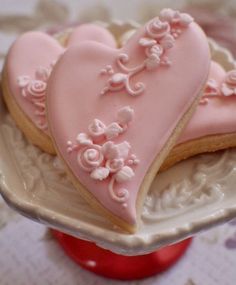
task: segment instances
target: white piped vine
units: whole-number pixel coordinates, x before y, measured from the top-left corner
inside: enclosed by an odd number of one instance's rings
[[[128,106],[125,106],[118,111],[117,116],[117,120],[106,126],[103,122],[98,119],[94,119],[92,123],[88,127],[88,133],[79,133],[74,144],[70,141],[67,142],[67,149],[68,153],[77,152],[77,161],[80,168],[89,173],[91,178],[95,180],[101,181],[109,179],[108,190],[111,198],[115,201],[121,203],[124,208],[127,207],[127,201],[129,197],[129,191],[124,188],[115,187],[115,184],[121,184],[130,181],[135,175],[132,167],[138,164],[139,161],[135,154],[131,154],[131,145],[126,141],[121,142],[123,143],[116,144],[111,140],[117,137],[126,131],[130,122],[133,118],[135,111]]]
[[[34,78],[31,78],[31,77],[27,75],[19,76],[17,80],[18,82],[18,86],[19,86],[21,90],[21,94],[24,98],[32,103],[35,107],[35,115],[39,118],[36,122],[36,124],[39,129],[46,130],[48,129],[48,126],[46,118],[45,102],[46,98],[46,92],[47,82],[48,80],[55,62],[53,62],[48,68],[42,67],[41,66],[37,68],[36,69]]]
[[[221,96],[222,97],[228,97],[234,95],[236,95],[236,70],[230,70],[226,75],[222,83],[217,83],[217,81],[213,79],[209,79],[206,85],[204,93],[200,101],[200,104],[207,104],[209,101],[209,99],[213,99],[212,98]]]
[[[125,89],[128,94],[132,96],[136,96],[144,92],[145,88],[145,84],[142,82],[137,82],[131,87],[130,79],[143,70],[151,71],[161,66],[170,66],[171,62],[165,54],[166,51],[174,46],[175,41],[181,34],[183,30],[189,26],[193,19],[190,15],[169,9],[163,9],[160,14],[160,17],[155,18],[146,25],[146,35],[139,40],[138,44],[144,49],[145,57],[144,61],[137,66],[133,67],[127,67],[126,65],[130,59],[128,54],[124,53],[119,54],[116,60],[116,64],[119,70],[118,72],[115,72],[112,66],[108,65],[103,69],[101,70],[101,74],[110,76],[106,85],[101,92],[102,95],[108,92],[116,92]]]

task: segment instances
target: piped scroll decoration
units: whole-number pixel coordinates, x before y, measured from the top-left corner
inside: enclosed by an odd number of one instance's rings
[[[127,130],[128,126],[134,115],[134,111],[129,106],[125,106],[118,111],[117,116],[117,120],[106,126],[100,119],[94,119],[92,123],[88,127],[88,133],[79,133],[74,144],[70,141],[67,142],[67,149],[68,153],[77,152],[77,161],[80,168],[84,171],[90,174],[90,177],[95,180],[101,181],[109,179],[108,191],[110,198],[119,203],[125,208],[127,207],[127,201],[129,197],[129,191],[124,188],[115,189],[115,184],[121,184],[130,181],[135,175],[134,171],[132,167],[138,164],[139,161],[135,154],[130,153],[131,148],[130,144],[126,141],[116,144],[111,140],[119,136]]]
[[[134,67],[126,67],[130,60],[130,56],[125,53],[120,53],[116,59],[116,67],[119,71],[116,72],[112,66],[108,65],[100,71],[101,75],[110,75],[106,85],[100,93],[102,96],[108,92],[116,92],[124,89],[126,93],[132,96],[136,96],[142,94],[145,89],[145,84],[142,82],[136,82],[132,87],[130,81],[132,77],[145,70],[152,71],[161,66],[170,66],[171,62],[166,55],[166,51],[174,47],[175,41],[194,19],[190,15],[169,9],[163,9],[158,17],[149,22],[145,27],[146,31],[145,37],[139,39],[138,45],[144,49],[145,57],[142,63]]]
[[[39,118],[36,122],[37,127],[45,131],[48,129],[48,126],[46,118],[46,107],[45,109],[46,94],[47,82],[48,80],[55,62],[52,62],[50,66],[48,68],[42,67],[40,66],[36,69],[34,78],[29,77],[31,76],[25,75],[19,76],[17,80],[18,82],[18,86],[19,86],[21,90],[21,94],[24,98],[32,103],[35,107],[35,115]]]

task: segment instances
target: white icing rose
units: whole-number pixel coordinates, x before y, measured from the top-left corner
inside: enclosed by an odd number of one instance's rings
[[[221,87],[221,91],[224,96],[227,96],[236,95],[236,70],[229,71],[226,75],[224,82],[223,82]]]
[[[147,70],[152,70],[158,67],[160,63],[160,58],[159,56],[155,54],[151,54],[146,60],[145,62]]]
[[[188,26],[192,21],[193,23],[193,19],[189,14],[185,13],[181,13],[180,20],[180,22],[179,22],[182,27],[188,27]]]
[[[163,48],[165,50],[172,48],[174,45],[175,40],[173,36],[170,34],[166,35],[162,40],[161,38],[160,44]]]
[[[17,80],[19,87],[22,88],[26,87],[29,83],[30,81],[30,77],[28,76],[19,76]]]
[[[94,143],[92,141],[87,134],[83,133],[79,133],[76,138],[77,141],[79,145],[90,145]]]
[[[128,156],[131,147],[130,144],[126,141],[125,141],[119,144],[114,144],[114,142],[108,141],[102,145],[102,152],[107,160],[111,160],[120,158],[125,160]]]
[[[166,21],[173,24],[180,24],[180,26],[184,27],[184,28],[188,26],[192,21],[193,23],[193,19],[189,14],[185,13],[181,13],[178,11],[177,11],[167,8],[168,9],[163,9],[160,13],[160,18],[162,21]]]
[[[156,18],[150,22],[147,26],[146,29],[148,36],[155,39],[160,39],[167,35],[170,31],[170,26],[168,22],[163,22],[158,18]]]
[[[163,54],[163,50],[162,46],[155,44],[157,45],[155,45],[150,48],[150,53],[153,54],[160,56]]]
[[[134,110],[128,106],[126,106],[122,108],[118,111],[117,115],[117,119],[119,123],[124,125],[129,123],[133,119],[134,115]]]
[[[114,122],[107,126],[107,128],[105,130],[105,135],[107,140],[109,140],[113,139],[123,132],[123,129],[118,123]]]
[[[37,80],[40,80],[46,82],[48,80],[50,73],[50,69],[43,67],[41,67],[41,66],[37,68],[35,74]]]
[[[228,72],[226,76],[225,81],[226,83],[232,86],[236,86],[236,70],[231,70],[233,71]]]
[[[216,80],[214,79],[209,79],[207,82],[206,87],[205,85],[204,95],[214,95],[214,96],[218,94],[218,85]]]
[[[116,145],[116,147],[118,151],[118,156],[119,158],[123,158],[125,160],[128,156],[129,152],[131,148],[130,144],[126,141],[125,141],[121,143]]]
[[[99,137],[103,135],[104,135],[106,127],[106,125],[104,123],[97,119],[94,119],[93,121],[88,127],[89,134],[93,137]]]
[[[145,54],[146,52],[147,57],[149,57],[154,54],[155,55],[159,57],[161,57],[163,53],[163,47],[161,45],[157,44],[156,44],[151,47],[149,47],[145,49]]]
[[[117,147],[112,141],[107,141],[109,142],[105,142],[102,146],[102,152],[104,156],[107,160],[111,160],[117,158],[118,158],[119,155],[119,151]]]
[[[169,8],[164,8],[166,9],[161,10],[160,15],[160,19],[163,21],[171,22],[174,17],[175,13],[175,11]]]
[[[115,176],[116,182],[121,183],[123,183],[127,181],[130,181],[134,176],[135,175],[133,170],[129,166],[125,166],[120,170],[119,170]]]
[[[109,169],[108,169],[104,167],[99,167],[97,168],[96,168],[91,172],[90,177],[93,179],[101,181],[105,179],[109,176]]]
[[[78,152],[77,158],[79,166],[84,170],[89,172],[100,166],[104,159],[104,157],[101,150],[101,146],[97,145],[90,145],[90,146],[83,148]]]
[[[144,47],[151,47],[157,43],[156,40],[145,37],[144,37],[139,40],[139,44]]]
[[[212,89],[216,89],[218,86],[217,81],[214,79],[211,78],[207,81],[206,88]]]
[[[120,158],[119,159],[115,159],[109,160],[106,161],[106,168],[109,169],[110,172],[113,173],[114,173],[120,170],[124,165],[124,160]]]
[[[46,83],[40,80],[31,80],[28,84],[26,88],[27,88],[27,93],[36,98],[41,98],[45,96],[46,89],[47,85]]]

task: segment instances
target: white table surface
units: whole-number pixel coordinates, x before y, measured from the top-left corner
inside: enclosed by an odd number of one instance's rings
[[[166,285],[174,284],[179,285],[214,285],[218,284],[227,285],[234,285],[236,281],[236,222],[217,227],[205,233],[198,235],[184,257],[170,270],[160,275],[142,281],[124,282],[109,280],[94,275],[80,268],[66,256],[44,226],[37,224],[19,215],[10,209],[0,197],[0,285],[46,285],[50,284],[65,285],[103,285],[107,284]],[[0,0],[0,67],[9,46],[18,34],[30,29],[34,29],[71,21],[94,19],[100,19],[104,20],[112,18],[143,20],[153,14],[153,10],[166,3],[175,3],[175,7],[187,1],[160,1],[122,0],[118,1],[112,0],[87,0],[73,1],[59,0],[55,1],[39,0]],[[224,1],[225,12],[236,13],[235,1]],[[216,0],[212,1],[207,0],[216,6],[220,6],[223,1]],[[207,1],[197,1],[199,5]]]

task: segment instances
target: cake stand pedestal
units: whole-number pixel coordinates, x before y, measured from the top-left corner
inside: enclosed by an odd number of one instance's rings
[[[109,278],[123,280],[132,280],[145,278],[162,272],[166,270],[176,263],[182,256],[190,245],[192,240],[191,238],[187,239],[176,244],[164,247],[152,253],[144,255],[134,256],[123,256],[101,248],[94,243],[76,238],[56,230],[52,230],[53,235],[64,250],[66,254],[82,267],[96,274]]]
[[[0,95],[0,194],[11,207],[21,214],[50,228],[54,228],[53,235],[69,256],[82,267],[99,275],[116,279],[128,280],[144,278],[162,272],[179,260],[191,243],[191,239],[183,240],[213,226],[222,224],[236,217],[236,191],[234,191],[236,178],[236,149],[207,155],[198,156],[180,163],[166,171],[158,174],[151,185],[149,193],[146,198],[141,216],[142,223],[135,234],[130,235],[117,228],[104,217],[97,214],[84,200],[68,180],[63,166],[57,158],[46,154],[30,144],[21,133],[7,112]],[[226,71],[236,68],[234,59],[227,50],[219,46],[211,40],[209,41],[212,59],[222,65]],[[119,24],[115,22],[109,27],[118,38],[136,25],[128,23]],[[71,234],[75,237],[62,233],[61,231]]]

